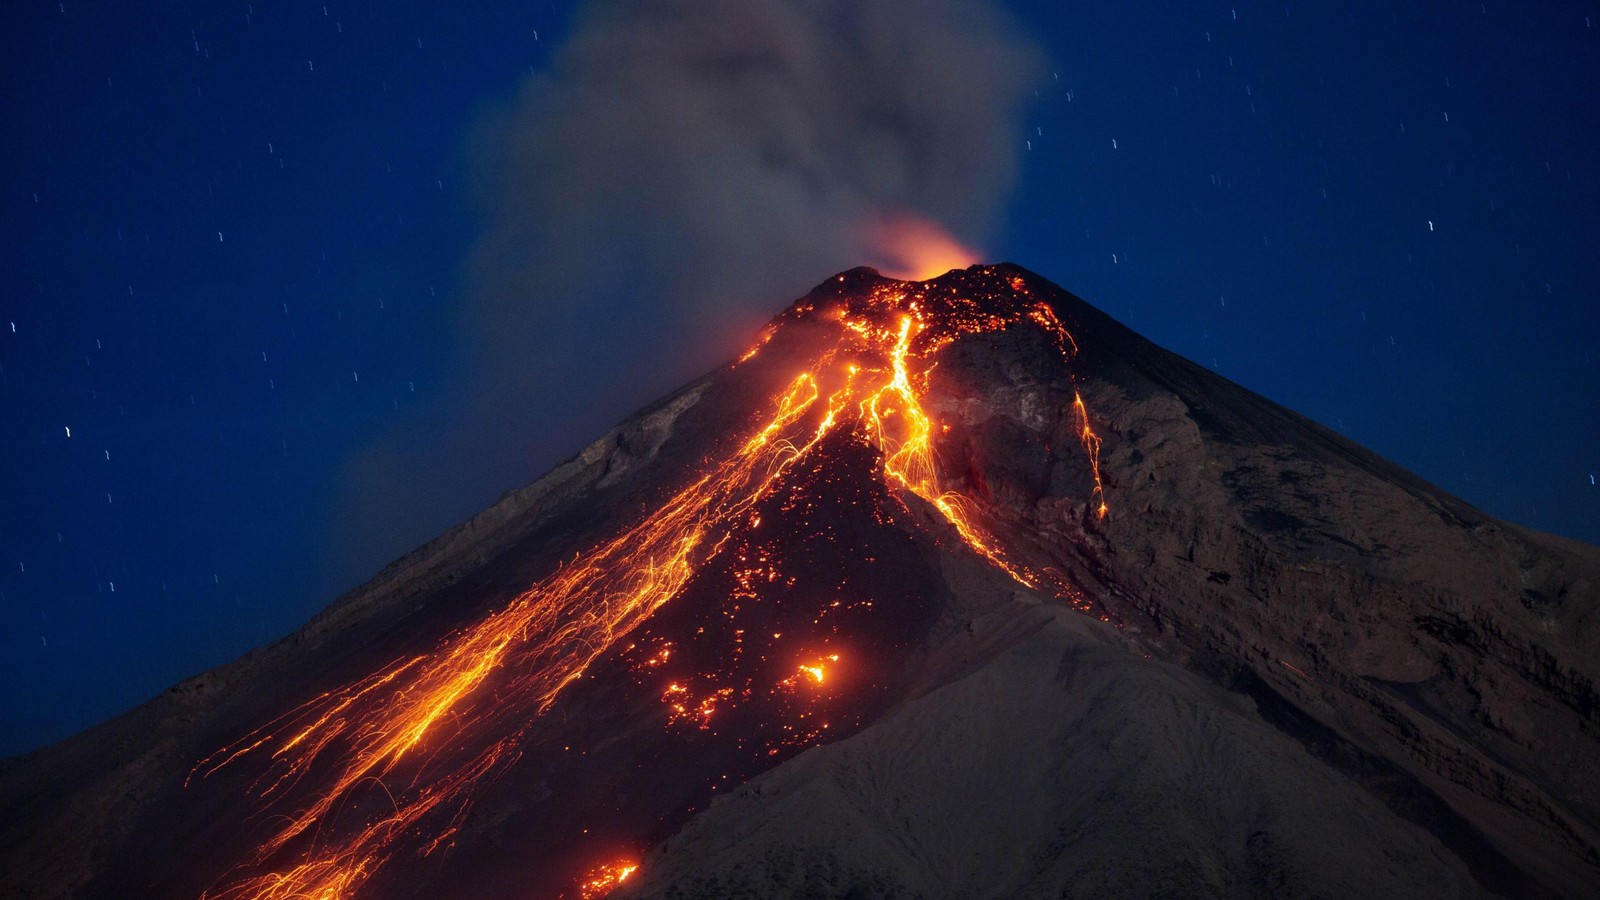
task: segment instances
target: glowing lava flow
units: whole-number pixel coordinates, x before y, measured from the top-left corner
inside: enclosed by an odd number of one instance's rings
[[[837,329],[837,338],[773,400],[768,418],[751,435],[634,526],[591,549],[491,614],[450,636],[433,652],[406,658],[352,685],[320,696],[202,761],[190,776],[202,778],[247,758],[262,760],[267,770],[256,783],[261,796],[276,805],[277,830],[241,868],[244,873],[206,897],[232,899],[351,898],[403,845],[425,856],[447,843],[468,811],[475,787],[492,780],[517,760],[526,731],[591,664],[681,590],[791,467],[838,427],[860,429],[879,451],[887,483],[927,501],[953,527],[965,544],[1023,583],[1034,585],[1038,577],[1007,557],[974,518],[972,502],[942,487],[933,443],[940,430],[923,405],[929,374],[940,351],[965,335],[1029,326],[1043,329],[1066,357],[1073,342],[1047,305],[1011,297],[978,301],[945,294],[931,300],[916,284],[885,284],[826,310],[799,310]],[[1098,514],[1107,512],[1098,469],[1098,442],[1079,397],[1073,403],[1081,442],[1094,470]],[[631,863],[590,874],[583,896],[601,896],[634,871]],[[800,666],[798,676],[821,685],[825,676],[824,659]],[[302,782],[315,786],[301,798],[290,804],[291,793]]]
[[[638,868],[638,863],[630,861],[622,861],[601,866],[587,873],[580,882],[578,888],[580,900],[597,900],[606,896],[624,883]]]

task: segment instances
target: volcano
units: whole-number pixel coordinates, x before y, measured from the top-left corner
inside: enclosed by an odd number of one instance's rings
[[[6,897],[158,898],[1041,897],[1584,897],[1600,891],[1600,704],[1595,688],[1600,549],[1499,522],[1330,431],[1151,344],[1063,290],[1017,266],[995,264],[907,282],[857,268],[829,279],[772,321],[750,352],[643,410],[540,479],[390,566],[289,637],[180,684],[141,707],[57,745],[0,763],[0,884]]]

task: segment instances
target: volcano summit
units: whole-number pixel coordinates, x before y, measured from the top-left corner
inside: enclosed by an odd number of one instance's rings
[[[829,279],[774,320],[751,351],[634,416],[539,480],[389,567],[296,633],[66,742],[0,764],[0,883],[15,897],[1033,897],[1590,896],[1600,885],[1600,707],[1595,689],[1600,550],[1496,521],[1327,430],[1152,345],[1065,292],[1017,266],[999,264],[906,283],[860,268]]]

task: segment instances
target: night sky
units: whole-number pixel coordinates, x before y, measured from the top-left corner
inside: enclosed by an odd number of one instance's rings
[[[557,255],[502,271],[482,248],[507,235],[520,182],[497,175],[541,129],[569,134],[611,95],[583,90],[564,118],[528,98],[580,21],[571,4],[299,3],[84,4],[13,0],[0,15],[5,137],[0,168],[0,747],[10,754],[59,739],[291,630],[394,557],[540,474],[630,411],[730,353],[786,301],[850,262],[847,243],[798,260],[703,241],[682,274],[749,269],[726,286],[741,303],[681,305],[664,267],[642,265],[623,236],[591,244],[570,268]],[[914,202],[995,260],[1011,260],[1047,276],[1159,343],[1347,435],[1491,513],[1517,523],[1600,544],[1600,15],[1596,2],[1354,3],[1011,3],[1017,34],[1038,51],[1020,84],[998,76],[985,90],[1018,93],[1018,114],[980,125],[1015,173],[945,209],[934,194]],[[572,293],[556,328],[522,326],[516,346],[487,349],[511,281],[531,295]],[[649,226],[699,195],[628,189],[605,201]],[[893,87],[939,115],[937,71]],[[582,147],[596,184],[611,184],[606,147]],[[538,174],[567,179],[549,148],[529,155]],[[650,55],[618,54],[618,65],[650,74]],[[609,302],[559,286],[577,277]],[[525,216],[566,221],[545,201]],[[988,110],[979,93],[952,109]]]

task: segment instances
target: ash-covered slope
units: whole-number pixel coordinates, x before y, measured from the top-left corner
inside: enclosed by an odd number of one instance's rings
[[[906,896],[1364,896],[1395,889],[1407,897],[1485,890],[1507,896],[1592,896],[1600,887],[1600,750],[1596,685],[1600,551],[1498,522],[1327,430],[1154,346],[1063,291],[1010,266],[951,275],[973,291],[1015,275],[1058,312],[1079,346],[1070,386],[1040,374],[1038,349],[1026,331],[998,333],[956,348],[933,374],[934,414],[950,426],[938,449],[957,476],[950,485],[985,506],[1003,543],[1028,565],[1059,568],[1152,658],[1204,676],[1244,703],[1242,713],[1158,665],[1131,668],[1117,655],[1089,651],[1064,631],[1042,635],[854,737],[770,773],[695,820],[644,865],[639,893],[797,895],[863,882]],[[1076,394],[1092,410],[1110,515],[1099,517],[1072,478]],[[1451,870],[1471,872],[1466,886],[1432,868],[1442,849]]]
[[[777,318],[752,353],[645,410],[530,487],[397,563],[296,634],[58,746],[0,764],[0,891],[14,897],[603,896],[673,896],[1586,896],[1600,883],[1595,627],[1600,550],[1500,524],[1320,427],[1153,346],[1063,291],[1017,267],[993,265],[908,284],[856,269],[829,280]]]
[[[645,860],[636,883],[620,896],[719,897],[1228,897],[1482,897],[1470,873],[1435,837],[1390,814],[1379,801],[1326,767],[1310,764],[1302,747],[1259,720],[1249,703],[1179,669],[1133,657],[1083,618],[1059,611],[1039,629],[965,677],[918,698],[851,739],[812,750],[716,803]]]

